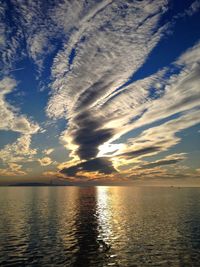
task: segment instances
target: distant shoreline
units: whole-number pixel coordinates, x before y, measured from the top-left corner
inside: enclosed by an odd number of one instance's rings
[[[124,187],[141,187],[146,188],[144,187],[159,188],[168,188],[172,189],[191,188],[200,188],[200,186],[196,186],[192,185],[188,186],[184,185],[158,185],[143,185],[125,184],[55,184],[37,183],[30,183],[26,184],[16,184],[0,185],[0,187],[96,187],[100,186],[105,187],[115,187],[119,186]]]

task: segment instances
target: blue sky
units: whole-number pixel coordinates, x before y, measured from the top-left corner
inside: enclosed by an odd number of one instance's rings
[[[199,184],[200,172],[200,147],[199,143],[200,101],[200,4],[200,0],[182,1],[163,0],[123,1],[67,1],[51,0],[41,1],[9,0],[0,2],[0,163],[0,184],[40,181],[58,181],[70,183],[99,183],[132,182],[139,183],[175,181]]]

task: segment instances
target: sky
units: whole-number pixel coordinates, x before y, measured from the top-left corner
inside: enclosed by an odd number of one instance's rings
[[[200,29],[200,0],[184,0],[180,1],[164,0],[135,0],[131,1],[109,0],[0,0],[0,173],[0,185],[24,182],[45,182],[71,184],[87,183],[102,184],[130,183],[149,184],[163,184],[176,182],[200,186]]]

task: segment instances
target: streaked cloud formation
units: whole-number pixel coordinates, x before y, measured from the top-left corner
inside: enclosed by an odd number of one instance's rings
[[[115,181],[158,176],[161,178],[179,176],[185,167],[192,176],[198,176],[198,166],[193,166],[194,152],[198,155],[199,151],[186,148],[184,134],[190,129],[195,128],[189,135],[195,135],[200,121],[200,36],[195,29],[200,10],[199,0],[184,2],[181,7],[174,1],[161,0],[153,1],[148,0],[138,1],[37,1],[24,1],[12,0],[0,6],[0,20],[1,30],[0,34],[1,64],[0,102],[1,130],[17,133],[18,137],[12,143],[8,140],[0,149],[0,157],[3,165],[1,170],[2,176],[11,176],[15,169],[15,175],[28,175],[28,166],[36,166],[38,177],[43,175],[76,181],[101,180]],[[39,110],[29,112],[26,100],[26,93],[30,100],[42,99]],[[184,34],[184,20],[188,22],[191,40],[182,42],[180,36]],[[12,101],[17,92],[25,92],[21,106]],[[34,74],[30,72],[28,80],[19,75],[29,69],[31,64]],[[176,165],[179,173],[172,172],[169,167]],[[28,94],[33,95],[35,99],[29,98]]]

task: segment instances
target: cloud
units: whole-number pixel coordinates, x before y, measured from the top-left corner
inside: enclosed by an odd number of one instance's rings
[[[163,28],[157,26],[159,20],[165,9],[165,1],[158,1],[156,4],[149,1],[130,3],[124,4],[120,1],[114,2],[109,1],[101,8],[97,5],[95,9],[89,10],[85,14],[84,22],[79,29],[79,31],[71,34],[69,42],[54,60],[52,71],[54,81],[52,85],[53,95],[50,100],[47,108],[47,112],[50,117],[56,118],[63,117],[68,120],[68,128],[63,135],[67,143],[67,148],[73,151],[73,155],[77,155],[82,160],[88,160],[96,157],[99,151],[98,147],[106,142],[113,137],[115,133],[115,129],[106,126],[110,121],[109,117],[105,117],[104,110],[98,107],[107,97],[109,100],[113,93],[126,83],[131,75],[144,63],[150,52],[156,45],[161,37]],[[73,61],[70,65],[66,59],[71,57],[70,47],[75,50]]]
[[[177,136],[177,133],[187,128],[194,126],[200,122],[199,110],[197,109],[183,115],[175,119],[170,120],[164,123],[154,127],[144,130],[141,134],[134,138],[130,138],[127,142],[126,146],[122,149],[112,155],[110,155],[113,159],[115,167],[120,168],[126,164],[135,163],[135,158],[140,159],[144,157],[155,155],[163,151],[165,151],[181,142],[181,138]]]
[[[26,134],[33,134],[37,133],[40,128],[38,124],[28,121],[28,119],[24,116],[20,116],[17,118],[15,118],[15,120],[12,125],[12,130],[18,132]]]
[[[48,49],[48,36],[50,36],[52,26],[49,23],[47,27],[47,20],[44,15],[41,11],[44,6],[43,2],[39,1],[23,1],[16,0],[9,3],[5,2],[2,6],[2,13],[4,13],[4,17],[2,22],[6,32],[4,40],[4,47],[2,47],[2,61],[4,65],[4,72],[9,72],[17,62],[27,54],[34,60],[37,65],[42,65],[42,59],[49,49]],[[12,22],[12,27],[9,26]]]
[[[60,172],[68,176],[74,176],[78,175],[79,172],[85,172],[83,171],[90,172],[96,172],[103,174],[111,174],[116,172],[116,171],[112,165],[112,162],[108,160],[110,159],[104,158],[95,158],[97,159],[88,160],[88,161],[77,164],[77,165],[62,169]]]
[[[55,150],[52,148],[47,149],[43,150],[43,153],[47,155],[49,155]]]
[[[158,146],[151,146],[147,147],[139,149],[132,151],[131,151],[117,155],[117,157],[128,158],[126,159],[133,158],[143,156],[147,154],[150,154],[160,151],[161,148]]]
[[[17,62],[27,56],[35,63],[41,72],[43,67],[48,68],[52,61],[51,74],[51,96],[45,111],[51,119],[65,118],[67,128],[61,133],[60,140],[70,152],[69,166],[63,169],[74,174],[97,172],[108,175],[117,169],[133,162],[139,164],[142,158],[154,155],[167,150],[181,142],[181,137],[177,136],[179,132],[198,123],[200,98],[199,94],[200,72],[200,42],[196,44],[181,55],[168,66],[138,80],[137,75],[142,69],[145,63],[151,62],[151,52],[159,43],[171,23],[175,23],[176,17],[172,18],[171,22],[164,24],[163,14],[168,10],[168,1],[164,0],[153,1],[149,0],[137,1],[108,0],[102,1],[49,1],[38,1],[14,0],[9,3],[12,8],[8,8],[7,2],[0,3],[0,51],[2,55],[0,64],[4,65],[0,87],[0,130],[10,130],[22,134],[15,142],[4,147],[0,152],[3,162],[16,162],[23,161],[27,154],[27,160],[32,160],[36,150],[31,149],[31,136],[39,132],[40,128],[38,124],[11,105],[7,99],[8,94],[13,92],[17,86],[17,81],[6,75],[14,69]],[[177,16],[191,16],[199,10],[199,1],[194,1],[187,10]],[[51,164],[51,160],[48,156],[54,151],[50,148],[42,151],[47,156],[37,160],[44,166]],[[166,159],[164,161],[150,163],[157,168],[159,164],[171,165],[177,159]],[[18,145],[27,143],[24,155],[20,152]],[[105,147],[116,148],[108,153]],[[95,167],[91,170],[92,162]],[[8,16],[5,21],[6,11]],[[132,133],[135,138],[130,138]],[[48,62],[46,66],[42,64]]]
[[[68,44],[55,57],[52,69],[53,80],[52,87],[52,96],[47,107],[47,114],[54,119],[62,117],[66,119],[68,127],[62,134],[61,138],[67,148],[73,152],[69,155],[77,162],[77,159],[90,161],[99,155],[108,157],[112,160],[115,167],[119,167],[119,164],[129,164],[131,160],[157,154],[168,149],[181,141],[175,134],[180,131],[198,123],[196,115],[200,100],[198,87],[200,80],[199,55],[200,47],[199,42],[185,52],[167,68],[163,68],[150,76],[128,83],[129,79],[136,71],[140,69],[152,50],[160,40],[167,25],[159,24],[159,20],[167,9],[166,2],[161,1],[155,2],[145,1],[124,5],[120,2],[110,2],[93,16],[89,16],[93,12],[89,9],[86,18],[83,25],[72,31]],[[150,127],[131,142],[108,155],[98,152],[104,144],[110,145],[124,135],[136,129],[141,129],[141,127]],[[183,120],[180,125],[165,135],[167,127]],[[152,131],[154,135],[142,138],[146,134]],[[151,126],[153,123],[160,124],[160,127]],[[173,122],[174,115],[179,118]],[[187,112],[191,122],[187,121]],[[161,120],[170,121],[165,123]],[[78,16],[82,17],[80,12]]]
[[[24,134],[33,134],[39,131],[40,128],[38,124],[30,121],[25,115],[20,115],[13,106],[8,103],[6,99],[6,95],[12,92],[13,92],[17,85],[17,82],[12,78],[8,77],[4,77],[0,82],[0,118],[1,122],[0,127],[1,130],[10,130],[16,132],[18,132]]]
[[[7,74],[9,69],[13,67],[15,63],[23,54],[22,49],[19,49],[21,40],[23,40],[23,32],[21,28],[17,26],[16,20],[16,16],[13,14],[11,15],[12,19],[12,27],[10,27],[8,12],[12,12],[10,8],[9,9],[9,5],[8,1],[1,1],[0,6],[0,54],[1,52],[0,64],[1,68],[0,77],[3,72],[3,74]]]
[[[200,42],[197,42],[194,46],[190,48],[179,57],[176,62],[177,65],[186,66],[187,68],[198,67],[200,62],[200,57],[199,53],[200,47]]]
[[[38,159],[38,160],[42,167],[43,166],[47,166],[51,164],[52,162],[52,161],[50,157],[44,157],[40,159]]]
[[[0,87],[0,93],[1,97],[2,97],[7,94],[13,91],[14,87],[15,88],[17,84],[15,80],[9,77],[5,77],[5,78],[1,80]]]
[[[160,166],[164,166],[173,165],[178,163],[182,161],[186,158],[186,156],[183,152],[182,154],[177,154],[171,155],[167,157],[164,159],[158,160],[154,162],[146,163],[141,165],[139,168],[144,169],[150,169],[155,168]]]
[[[113,134],[113,130],[111,129],[105,129],[101,128],[102,121],[97,122],[99,121],[97,119],[92,117],[92,113],[91,115],[89,111],[87,112],[83,112],[75,117],[73,123],[73,127],[71,124],[71,128],[69,128],[70,133],[73,139],[73,142],[79,147],[76,151],[80,159],[89,159],[95,157],[98,153],[98,146],[111,138]]]
[[[142,165],[142,168],[149,169],[154,168],[158,166],[172,165],[178,163],[179,161],[180,160],[172,159],[170,160],[161,160],[154,162],[148,164]]]
[[[179,13],[176,15],[175,15],[174,19],[184,18],[184,17],[188,16],[192,16],[200,10],[200,2],[199,0],[195,0],[185,11],[184,9],[184,12]]]
[[[56,92],[51,100],[47,109],[48,114],[53,117],[65,116],[67,111],[69,115],[83,105],[82,101],[89,101],[91,107],[97,100],[110,94],[125,83],[129,78],[145,61],[149,53],[157,43],[161,35],[160,31],[155,29],[164,8],[165,1],[159,1],[155,4],[147,1],[128,4],[126,11],[121,7],[122,3],[119,1],[108,6],[100,12],[91,20],[85,33],[80,39],[85,36],[84,41],[79,41],[76,50],[76,56],[73,61],[70,72],[66,58],[69,57],[67,49],[59,53],[55,59],[52,71],[54,80],[53,87],[53,92]]]
[[[150,99],[132,109],[124,109],[124,104],[118,99],[126,96],[127,92],[125,91],[119,96],[115,98],[116,103],[112,103],[108,108],[112,113],[113,111],[112,105],[117,111],[117,107],[121,105],[120,112],[116,115],[119,117],[119,121],[114,121],[111,125],[120,124],[119,131],[118,129],[116,136],[111,140],[113,141],[125,133],[138,128],[144,127],[149,127],[149,129],[143,131],[141,135],[128,141],[127,150],[123,148],[113,154],[115,156],[116,154],[131,153],[135,151],[145,149],[149,147],[160,147],[157,152],[163,151],[175,145],[182,140],[175,135],[180,131],[199,123],[199,111],[198,109],[200,100],[199,95],[199,73],[200,69],[198,64],[200,47],[198,43],[192,48],[185,52],[174,64],[182,68],[178,74],[171,75],[169,79],[160,79],[160,83],[161,91],[156,99]],[[160,125],[155,127],[151,124],[155,122]],[[175,119],[171,116],[174,115],[179,118],[174,120]],[[163,118],[168,122],[162,122]],[[126,112],[130,113],[126,117]],[[124,115],[122,120],[120,115]],[[133,82],[132,88],[134,88],[134,84]],[[165,75],[168,73],[165,70]],[[128,101],[131,103],[132,99]],[[126,118],[131,118],[131,120]]]
[[[27,172],[23,170],[22,169],[22,165],[21,165],[14,163],[10,163],[8,168],[2,169],[0,169],[0,175],[3,176],[11,176],[9,177],[18,176],[23,176],[27,174]]]
[[[149,101],[148,103],[144,104],[143,108],[146,109],[142,116],[138,120],[133,123],[133,128],[138,128],[152,123],[156,121],[160,121],[165,118],[167,118],[175,114],[187,111],[199,106],[200,97],[198,92],[200,87],[198,87],[200,80],[200,67],[197,63],[200,58],[199,57],[200,46],[199,43],[197,47],[194,52],[193,50],[188,51],[188,53],[184,54],[176,63],[184,62],[186,59],[188,64],[185,63],[183,70],[178,74],[171,76],[168,81],[165,81],[165,87],[164,94],[157,99]],[[194,54],[197,56],[194,60]],[[159,108],[162,107],[162,109]]]
[[[55,51],[57,44],[56,40],[60,42],[62,48],[62,43],[61,36],[66,35],[63,39],[66,40],[67,33],[63,34],[59,21],[56,17],[60,15],[53,11],[60,5],[62,1],[51,1],[49,2],[37,0],[33,1],[19,0],[0,2],[0,24],[1,28],[0,33],[0,47],[1,57],[0,62],[3,66],[2,72],[5,74],[10,72],[17,63],[27,56],[35,63],[41,73],[43,68],[43,64],[45,57]]]
[[[15,109],[12,105],[10,105],[6,98],[7,94],[12,93],[17,86],[17,82],[12,78],[8,77],[4,77],[0,82],[0,120],[1,122],[0,126],[0,130],[17,132],[20,133],[20,137],[18,137],[16,141],[10,144],[5,145],[0,151],[0,159],[4,165],[9,165],[9,167],[1,170],[1,174],[10,176],[21,175],[25,175],[26,173],[22,168],[21,170],[22,165],[15,164],[18,162],[32,161],[34,157],[38,150],[30,148],[32,135],[37,133],[40,128],[37,123],[33,122],[24,115],[20,114],[19,110]],[[20,169],[16,166],[21,166]],[[15,170],[12,168],[16,167]]]
[[[63,182],[65,179],[72,179],[72,182],[93,182],[98,184],[102,182],[104,184],[112,182],[118,182],[122,184],[125,183],[133,182],[139,185],[145,185],[149,183],[153,185],[161,185],[167,183],[168,187],[173,181],[178,181],[179,185],[184,185],[186,181],[196,184],[197,186],[198,182],[194,180],[200,178],[198,169],[194,170],[187,166],[179,164],[187,158],[187,153],[179,153],[175,154],[169,155],[159,160],[151,162],[140,162],[140,164],[132,168],[125,169],[118,172],[109,172],[105,174],[98,171],[98,167],[97,170],[91,162],[92,166],[93,167],[88,170],[81,165],[77,164],[77,165],[70,168],[64,168],[60,173],[64,175],[63,178]],[[109,157],[105,159],[110,160]],[[176,167],[174,168],[175,163]],[[56,177],[56,174],[53,175]]]
[[[6,37],[6,31],[4,22],[5,14],[4,5],[3,2],[1,6],[0,4],[0,47],[1,51],[3,47],[4,49]]]
[[[37,150],[35,149],[30,148],[31,144],[31,135],[29,135],[25,134],[25,135],[20,136],[14,143],[5,145],[3,149],[0,150],[0,158],[2,161],[3,162],[7,164],[10,163],[22,162],[27,161],[31,161],[33,160],[33,156],[37,154]]]

